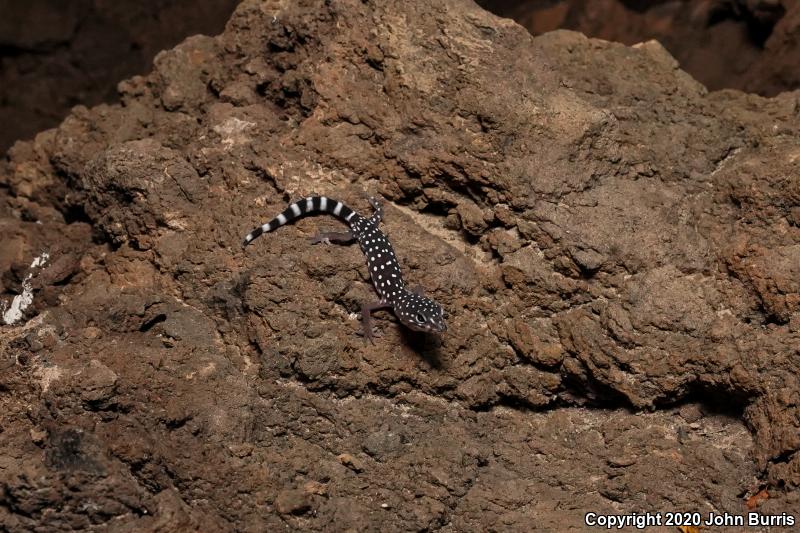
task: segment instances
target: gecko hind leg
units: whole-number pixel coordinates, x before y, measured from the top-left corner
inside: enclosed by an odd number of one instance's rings
[[[349,231],[345,232],[321,232],[311,238],[312,244],[322,243],[327,244],[335,243],[340,244],[350,244],[355,240],[355,236]]]

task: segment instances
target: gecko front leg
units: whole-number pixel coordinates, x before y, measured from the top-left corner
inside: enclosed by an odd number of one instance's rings
[[[411,292],[420,296],[424,296],[424,288],[420,285],[419,284],[409,287],[410,292]]]
[[[377,310],[392,307],[390,303],[384,300],[371,304],[364,304],[361,309],[362,321],[362,333],[366,340],[373,344],[376,336],[372,330],[371,312]]]

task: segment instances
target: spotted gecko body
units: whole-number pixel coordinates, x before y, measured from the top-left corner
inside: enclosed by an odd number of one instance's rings
[[[244,247],[264,233],[272,231],[302,216],[319,213],[328,213],[347,223],[351,230],[346,232],[321,233],[313,238],[314,243],[327,243],[334,242],[346,244],[357,240],[366,257],[368,269],[375,288],[380,298],[377,303],[362,305],[362,318],[365,337],[372,341],[374,336],[372,331],[370,313],[380,308],[391,308],[402,323],[413,330],[436,333],[446,332],[445,314],[438,304],[423,294],[420,288],[407,289],[402,276],[401,269],[389,240],[379,227],[383,214],[383,208],[374,197],[369,200],[376,212],[369,218],[363,217],[341,202],[324,196],[315,196],[306,198],[290,205],[278,216],[247,234],[243,243]]]

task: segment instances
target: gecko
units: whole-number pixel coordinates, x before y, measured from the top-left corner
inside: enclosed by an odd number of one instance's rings
[[[322,232],[312,238],[312,243],[332,243],[349,244],[356,240],[365,256],[368,269],[374,287],[380,298],[374,303],[361,305],[361,313],[364,338],[374,343],[375,335],[372,328],[371,313],[379,309],[390,308],[404,326],[416,331],[438,334],[445,332],[447,314],[439,304],[425,295],[421,287],[407,287],[394,251],[386,235],[380,230],[379,225],[383,217],[383,205],[375,198],[370,196],[369,201],[374,210],[373,216],[365,218],[340,201],[323,196],[312,196],[291,204],[272,220],[254,229],[246,235],[242,244],[245,248],[262,234],[270,232],[305,215],[325,213],[330,214],[347,224],[350,229],[345,232]]]

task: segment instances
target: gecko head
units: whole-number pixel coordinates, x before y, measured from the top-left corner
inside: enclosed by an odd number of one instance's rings
[[[444,333],[447,329],[445,321],[447,316],[442,307],[431,299],[413,292],[407,291],[395,306],[395,312],[401,322],[407,327],[413,330],[430,333]]]

